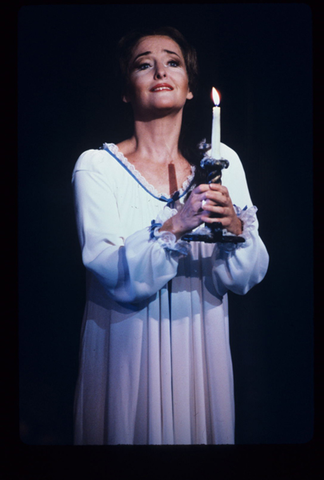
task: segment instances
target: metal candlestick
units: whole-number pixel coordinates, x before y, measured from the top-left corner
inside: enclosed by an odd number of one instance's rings
[[[189,233],[183,236],[181,240],[189,241],[198,241],[208,243],[214,243],[218,242],[223,243],[241,243],[246,241],[243,237],[229,234],[224,235],[222,225],[219,221],[211,224],[205,224],[205,228],[209,230],[208,234]],[[228,168],[229,164],[229,161],[225,159],[214,159],[205,153],[212,147],[204,139],[198,146],[198,148],[202,154],[203,157],[200,163],[201,167],[206,173],[208,183],[214,183],[221,184],[222,170]]]

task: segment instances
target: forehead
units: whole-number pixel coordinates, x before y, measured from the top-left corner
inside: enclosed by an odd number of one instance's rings
[[[176,42],[169,37],[165,36],[148,36],[140,39],[138,43],[134,47],[132,56],[133,58],[137,55],[141,53],[146,51],[154,53],[154,54],[163,52],[165,50],[173,51],[179,55],[182,56],[181,48]]]

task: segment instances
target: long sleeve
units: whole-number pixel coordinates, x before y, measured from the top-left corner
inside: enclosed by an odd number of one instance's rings
[[[222,296],[229,290],[237,294],[244,295],[255,285],[261,282],[265,275],[268,269],[269,257],[266,249],[261,239],[258,234],[257,229],[252,231],[244,246],[240,246],[232,250],[227,250],[225,246],[219,244],[215,247],[213,270],[213,278],[216,290]]]
[[[240,160],[236,153],[223,144],[222,157],[230,159],[230,164],[231,172],[224,171],[223,176],[223,183],[228,189],[233,203],[237,206],[244,221],[244,226],[243,235],[245,238],[245,243],[235,246],[228,244],[216,244],[213,256],[213,279],[215,287],[219,295],[222,296],[229,290],[237,294],[245,294],[255,285],[262,281],[267,271],[269,262],[269,256],[265,246],[259,235],[258,228],[258,221],[255,213],[257,209],[252,204],[248,188],[244,171]],[[240,212],[246,207],[247,212]]]
[[[114,191],[119,180],[114,178],[114,169],[107,166],[107,152],[92,150],[84,153],[79,159],[74,170],[72,180],[75,198],[75,208],[78,232],[82,253],[82,259],[85,267],[93,273],[104,287],[108,295],[117,301],[130,303],[139,302],[152,296],[177,274],[179,252],[164,248],[162,244],[150,235],[149,224],[144,228],[139,227],[139,230],[124,238],[123,234],[125,227],[121,224],[119,208]],[[123,202],[127,202],[126,194]]]

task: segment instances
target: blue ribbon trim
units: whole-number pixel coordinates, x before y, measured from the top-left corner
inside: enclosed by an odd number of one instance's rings
[[[108,147],[104,144],[102,148],[108,152],[112,157],[116,159],[119,164],[132,176],[143,189],[153,197],[158,200],[166,202],[166,203],[170,208],[174,208],[175,204],[176,201],[181,198],[188,192],[192,185],[192,181],[190,183],[186,190],[180,195],[179,191],[175,192],[170,198],[166,198],[165,196],[161,195],[162,196],[157,196],[155,195],[146,188],[139,180],[128,168],[119,158],[110,151]]]
[[[240,214],[247,210],[247,205],[240,211],[242,212],[238,212],[237,215],[238,216],[242,215]],[[237,208],[239,208],[234,204],[232,205]]]
[[[155,228],[161,227],[163,225],[160,223],[156,223],[156,221],[154,220],[151,221],[151,226],[149,227],[150,235],[150,239],[153,239],[154,237],[154,232]]]

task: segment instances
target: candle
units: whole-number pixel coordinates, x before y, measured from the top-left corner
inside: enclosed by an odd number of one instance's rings
[[[221,159],[220,150],[220,114],[221,110],[219,106],[220,100],[219,95],[217,91],[213,86],[212,91],[212,96],[214,104],[213,111],[212,127],[211,150],[211,157],[217,160]]]

